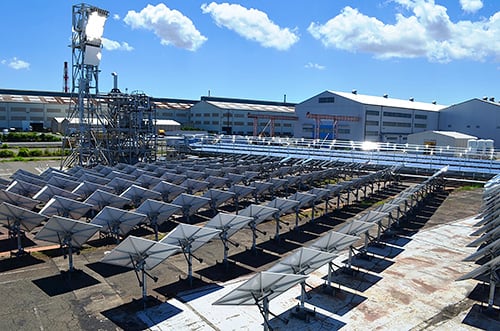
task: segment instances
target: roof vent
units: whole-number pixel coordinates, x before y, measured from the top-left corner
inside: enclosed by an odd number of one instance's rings
[[[388,94],[384,94],[383,96],[384,98],[388,98]]]
[[[495,97],[490,97],[489,101],[494,102],[495,101]]]
[[[409,97],[409,101],[413,102],[414,100],[414,98],[412,96],[410,99]]]
[[[487,95],[486,97],[485,95],[482,99],[482,100],[487,101],[488,99]]]
[[[357,94],[357,90],[355,89],[353,89],[352,92],[352,94]]]
[[[435,99],[434,101],[433,99],[432,104],[436,105],[437,103]]]

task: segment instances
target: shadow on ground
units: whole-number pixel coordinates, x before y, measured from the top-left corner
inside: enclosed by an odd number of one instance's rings
[[[48,295],[52,297],[94,285],[98,284],[100,282],[94,278],[83,271],[79,270],[76,270],[72,272],[61,272],[60,274],[38,279],[32,281],[37,286]]]

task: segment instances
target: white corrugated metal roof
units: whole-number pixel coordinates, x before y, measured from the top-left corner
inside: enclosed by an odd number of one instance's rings
[[[294,114],[295,109],[293,106],[271,105],[261,104],[243,103],[231,102],[205,101],[208,103],[216,107],[223,109],[239,110],[250,111],[267,111],[288,113]]]
[[[370,105],[383,106],[401,108],[422,110],[431,111],[438,111],[447,107],[448,106],[443,105],[413,101],[408,100],[396,99],[388,97],[371,96],[349,92],[345,92],[329,91],[329,92],[360,103]]]
[[[442,135],[450,137],[457,139],[477,139],[477,137],[470,135],[454,131],[432,131],[433,133]]]
[[[178,126],[182,125],[178,122],[174,120],[166,119],[157,119],[156,121],[156,125],[160,125],[169,126],[178,125]]]

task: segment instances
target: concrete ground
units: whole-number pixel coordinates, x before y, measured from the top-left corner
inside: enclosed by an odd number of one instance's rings
[[[230,246],[229,257],[231,263],[228,268],[216,262],[222,259],[223,248],[219,240],[212,241],[195,252],[204,262],[193,261],[194,278],[192,287],[186,280],[187,264],[182,254],[174,255],[150,272],[160,280],[147,282],[148,298],[147,309],[143,309],[140,287],[133,271],[100,263],[106,251],[110,251],[116,245],[107,239],[93,238],[82,252],[73,258],[77,272],[70,274],[65,272],[69,263],[60,250],[46,243],[35,244],[31,233],[24,240],[25,247],[34,249],[31,254],[18,258],[10,258],[8,253],[13,247],[5,228],[0,228],[0,290],[3,296],[3,303],[0,307],[0,330],[65,330],[69,329],[94,330],[257,330],[262,328],[263,319],[256,306],[213,306],[212,303],[259,271],[265,270],[295,249],[340,226],[346,220],[367,208],[367,204],[359,203],[325,215],[314,225],[301,220],[301,232],[297,233],[285,226],[282,231],[282,242],[278,244],[268,238],[274,234],[275,221],[265,222],[258,228],[268,233],[258,237],[260,253],[255,256],[247,250],[251,242],[251,231],[241,230],[232,239],[241,244],[237,247]],[[322,267],[308,277],[309,296],[305,306],[317,312],[306,321],[290,317],[298,303],[299,287],[295,287],[270,302],[270,310],[281,318],[271,318],[271,327],[278,330],[500,330],[498,309],[493,317],[483,314],[480,303],[487,297],[487,290],[476,281],[454,281],[458,276],[471,270],[477,266],[460,261],[475,250],[467,247],[474,222],[470,217],[479,211],[482,190],[450,190],[430,198],[424,207],[406,223],[398,235],[388,238],[384,247],[370,247],[370,259],[355,259],[353,275],[337,271],[334,277],[335,290],[331,296],[322,291],[326,269]],[[411,183],[387,188],[370,197],[373,201],[380,201],[396,194]],[[142,227],[132,234],[144,237],[152,237],[152,231]],[[212,215],[207,211],[195,220],[201,226]],[[162,232],[167,232],[176,226],[173,222],[162,227]],[[336,258],[335,265],[342,266],[346,256]],[[35,165],[35,173],[42,165]],[[280,319],[288,319],[287,325]]]

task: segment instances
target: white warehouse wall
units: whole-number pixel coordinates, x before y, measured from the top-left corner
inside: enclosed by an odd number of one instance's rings
[[[500,148],[500,103],[475,98],[458,104],[452,105],[440,111],[439,120],[439,130],[456,131],[478,137],[480,139],[490,139],[494,140],[495,148]]]

